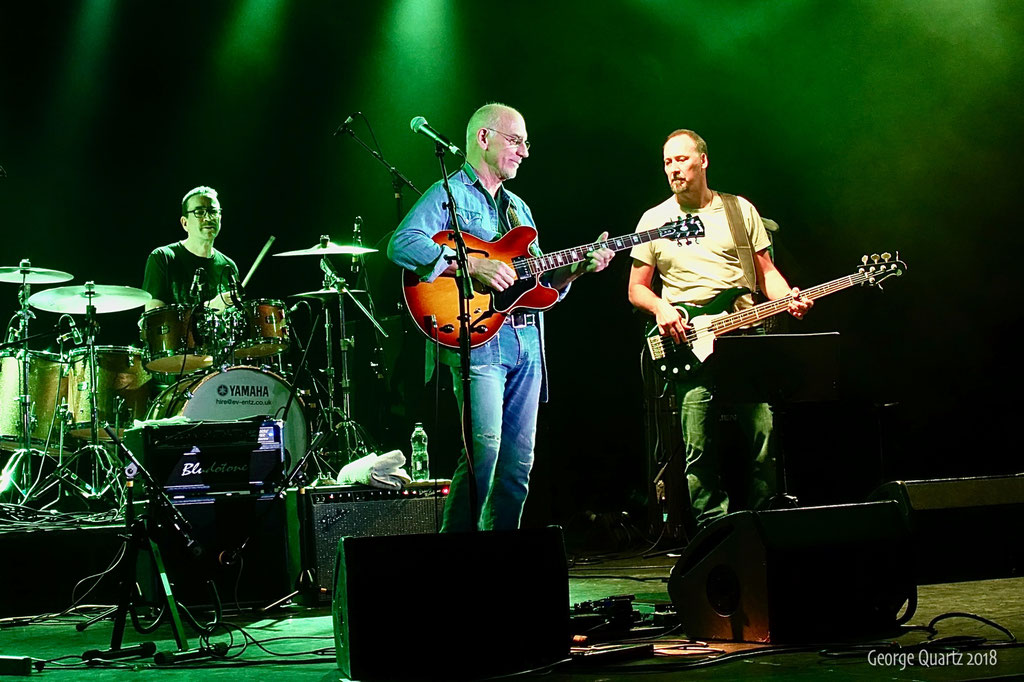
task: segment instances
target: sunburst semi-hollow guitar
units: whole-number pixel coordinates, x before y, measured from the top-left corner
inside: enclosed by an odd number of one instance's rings
[[[715,339],[730,332],[784,312],[788,309],[792,296],[775,299],[732,314],[726,313],[738,297],[748,292],[747,288],[731,288],[720,293],[708,303],[702,306],[683,304],[676,305],[690,329],[686,330],[683,341],[677,345],[670,336],[661,336],[657,324],[648,331],[647,343],[655,371],[663,378],[685,380],[698,370],[713,352]],[[902,275],[907,265],[896,256],[884,253],[863,257],[861,263],[853,274],[801,291],[800,298],[815,299],[857,285],[878,286],[885,279]]]
[[[586,260],[587,253],[603,248],[620,251],[639,244],[662,238],[688,242],[705,234],[703,225],[697,215],[678,218],[657,228],[538,256],[531,255],[530,247],[537,238],[537,231],[531,226],[516,226],[495,242],[487,242],[468,234],[463,233],[469,256],[503,261],[513,269],[518,279],[505,291],[497,292],[474,283],[477,288],[470,302],[470,347],[477,347],[487,342],[498,332],[508,315],[519,309],[545,310],[558,301],[558,291],[541,282],[541,274],[566,265]],[[438,277],[432,282],[422,282],[412,271],[403,272],[403,292],[406,305],[417,327],[432,340],[444,346],[455,349],[459,348],[460,308],[457,279],[452,277]],[[445,229],[433,237],[434,243],[455,247],[453,232]]]

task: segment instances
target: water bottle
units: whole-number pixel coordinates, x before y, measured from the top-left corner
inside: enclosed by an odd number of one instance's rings
[[[410,461],[411,469],[410,473],[413,481],[420,481],[429,479],[429,459],[427,446],[428,442],[427,434],[423,427],[422,423],[416,423],[411,436],[411,456]]]

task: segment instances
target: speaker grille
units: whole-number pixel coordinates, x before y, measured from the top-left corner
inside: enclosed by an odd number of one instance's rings
[[[351,487],[332,489],[320,489],[307,493],[309,509],[305,525],[309,541],[307,545],[311,560],[306,562],[308,567],[314,570],[314,580],[319,593],[325,597],[333,589],[335,560],[339,541],[343,537],[368,537],[439,533],[446,496],[440,489],[406,491],[407,494],[382,491],[352,491]]]

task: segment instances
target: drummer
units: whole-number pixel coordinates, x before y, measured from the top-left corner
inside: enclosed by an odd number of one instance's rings
[[[234,261],[214,247],[214,242],[221,229],[222,210],[216,190],[206,186],[199,186],[189,191],[182,199],[180,222],[187,235],[185,239],[153,250],[147,258],[143,287],[153,298],[145,304],[147,310],[173,304],[196,306],[201,303],[216,310],[222,310],[231,304],[230,292],[230,277],[237,278],[239,271]]]

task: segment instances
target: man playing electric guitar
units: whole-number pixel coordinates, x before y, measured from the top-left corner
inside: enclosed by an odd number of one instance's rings
[[[706,142],[692,130],[678,130],[669,135],[663,147],[664,170],[673,195],[644,214],[637,227],[638,232],[682,215],[699,215],[707,234],[688,246],[664,238],[632,247],[628,297],[634,306],[655,316],[659,332],[679,344],[690,327],[675,304],[703,305],[712,301],[718,294],[737,287],[757,288],[772,300],[794,295],[788,312],[801,319],[814,302],[800,297],[798,288],[791,288],[768,254],[769,238],[757,210],[747,200],[710,190],[707,183],[708,156]],[[699,529],[730,511],[730,498],[722,486],[721,465],[715,434],[718,418],[710,373],[703,368],[675,383],[680,409],[686,460],[685,468],[693,515]],[[753,508],[765,502],[773,492],[772,417],[766,404],[739,406],[738,418],[749,441],[750,487],[747,503]],[[736,299],[736,309],[750,308],[754,302],[750,293]],[[661,276],[662,290],[660,296],[651,288],[655,272]],[[756,327],[746,333],[760,333]]]
[[[494,336],[471,350],[471,390],[474,467],[479,503],[478,518],[471,518],[467,462],[462,457],[454,474],[444,513],[443,532],[518,528],[527,493],[533,461],[538,403],[547,396],[540,311],[520,311],[507,315]],[[515,177],[520,166],[530,153],[524,118],[516,109],[500,104],[488,104],[475,111],[467,126],[466,164],[449,178],[462,231],[491,242],[518,225],[534,226],[533,215],[524,201],[504,188],[504,182]],[[451,228],[446,194],[440,181],[427,190],[398,227],[388,246],[388,258],[426,282],[456,274],[453,249],[432,239],[437,233]],[[505,262],[476,253],[469,258],[469,273],[475,284],[501,293],[517,282],[517,272]],[[597,247],[583,258],[550,271],[541,281],[564,295],[570,282],[586,272],[603,271],[615,252]],[[441,360],[451,368],[457,401],[461,412],[462,386],[458,352],[440,345]],[[480,324],[502,319],[495,314]]]

